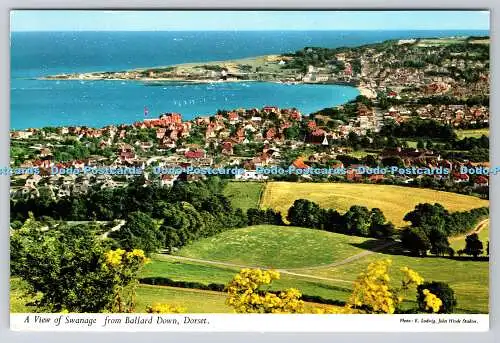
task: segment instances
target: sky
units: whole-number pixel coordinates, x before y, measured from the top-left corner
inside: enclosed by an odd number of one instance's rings
[[[98,10],[14,10],[10,14],[11,24],[11,31],[168,31],[235,30],[394,30],[489,30],[489,11],[483,11],[120,11]]]

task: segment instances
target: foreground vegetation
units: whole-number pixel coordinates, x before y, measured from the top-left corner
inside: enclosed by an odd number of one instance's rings
[[[401,277],[400,267],[407,266],[418,271],[424,278],[447,282],[455,290],[458,302],[455,312],[462,313],[488,313],[488,263],[483,261],[457,260],[438,258],[419,258],[399,255],[397,246],[380,252],[365,256],[349,263],[332,267],[306,268],[296,272],[303,276],[300,276],[283,273],[280,279],[272,283],[271,290],[280,290],[292,287],[300,289],[303,294],[312,295],[337,301],[346,302],[352,292],[353,283],[357,275],[366,268],[368,263],[389,257],[393,262],[395,281]],[[180,261],[168,255],[155,255],[151,263],[145,266],[140,276],[141,278],[162,277],[170,277],[179,281],[227,284],[241,268],[235,267],[211,265],[200,262]],[[174,305],[182,305],[190,311],[207,313],[230,312],[230,308],[224,305],[224,294],[219,292],[201,291],[194,289],[140,285],[137,290],[136,312],[142,312],[151,303],[167,301]],[[30,300],[23,296],[23,282],[14,277],[11,281],[11,312],[35,312],[35,307],[25,305]],[[415,306],[414,291],[410,291],[402,308],[411,308]]]

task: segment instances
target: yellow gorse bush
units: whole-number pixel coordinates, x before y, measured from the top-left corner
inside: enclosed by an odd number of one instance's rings
[[[441,299],[427,289],[425,289],[422,291],[425,297],[424,299],[426,306],[426,310],[432,311],[433,313],[437,313],[443,304]]]
[[[391,260],[383,260],[370,263],[366,271],[360,274],[354,283],[354,289],[348,303],[351,307],[367,306],[377,313],[394,313],[397,305],[398,299],[392,292],[389,285],[390,277],[388,274],[388,270],[391,263]]]
[[[305,313],[318,314],[352,314],[361,313],[363,312],[347,307],[349,306],[337,307],[321,307],[315,306],[313,307],[304,311]]]
[[[147,258],[143,250],[139,249],[134,249],[129,252],[119,248],[114,250],[110,250],[104,253],[104,260],[102,266],[103,270],[111,274],[115,282],[114,290],[115,298],[110,310],[113,312],[132,312],[135,307],[135,291],[138,281],[137,282],[138,275],[141,269],[145,264],[150,262],[150,258]]]
[[[111,250],[105,253],[105,263],[110,266],[117,266],[121,264],[123,256],[126,252],[125,250],[121,249],[117,249],[115,250]]]
[[[408,287],[414,285],[416,286],[421,285],[424,281],[424,279],[415,271],[406,267],[404,267],[400,269],[403,273],[402,288],[405,289],[410,288]]]
[[[141,264],[145,264],[150,262],[150,259],[146,257],[144,251],[140,249],[133,249],[130,253],[122,249],[118,248],[118,249],[109,251],[104,254],[105,258],[105,264],[110,267],[116,267],[122,265],[123,263],[130,262],[128,263],[135,261]]]
[[[146,259],[145,252],[143,250],[139,249],[133,249],[132,252],[130,252],[128,256],[131,257],[135,257],[142,258]]]
[[[404,299],[400,293],[409,289],[410,286],[416,286],[422,284],[424,280],[418,273],[406,267],[402,268],[403,276],[400,289],[391,288],[390,283],[391,279],[389,275],[389,269],[392,263],[391,259],[386,259],[370,263],[365,271],[360,274],[354,283],[353,292],[346,306],[350,308],[366,307],[368,312],[393,314],[396,310],[398,306]]]
[[[179,306],[172,305],[168,304],[158,303],[153,303],[152,305],[147,307],[146,312],[149,313],[186,313],[186,308]]]
[[[276,294],[271,292],[260,289],[260,287],[265,285],[269,286],[273,280],[277,280],[280,276],[279,272],[271,270],[251,269],[246,268],[240,271],[227,286],[227,295],[226,304],[232,307],[237,313],[299,313],[303,312],[303,301],[300,300],[301,294],[298,290],[293,288],[282,291]]]

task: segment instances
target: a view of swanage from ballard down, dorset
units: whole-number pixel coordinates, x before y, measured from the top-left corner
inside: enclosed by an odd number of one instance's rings
[[[11,313],[43,312],[194,313],[310,313],[322,314],[489,313],[489,131],[490,63],[489,12],[480,11],[273,11],[41,11],[21,10],[11,12],[11,96],[10,167],[2,167],[2,174],[10,176]]]

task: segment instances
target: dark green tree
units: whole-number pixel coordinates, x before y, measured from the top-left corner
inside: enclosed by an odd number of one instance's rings
[[[428,236],[431,246],[430,252],[435,255],[439,256],[443,256],[449,252],[450,246],[447,236],[443,231],[435,228],[434,228],[424,230],[428,232]]]
[[[413,227],[419,227],[434,228],[444,230],[446,219],[448,215],[448,211],[440,204],[436,203],[434,204],[424,203],[422,204],[418,204],[413,211],[410,212],[405,215],[404,220],[411,222]]]
[[[319,228],[321,221],[321,210],[319,206],[315,203],[305,199],[297,199],[289,210],[287,218],[291,225],[298,226],[314,228]]]
[[[354,205],[345,213],[343,218],[347,234],[363,236],[369,236],[370,232],[371,218],[372,214],[369,209],[363,206]]]
[[[466,241],[465,253],[472,256],[476,258],[483,253],[483,242],[479,240],[478,234],[474,233],[467,236],[465,241]]]
[[[291,127],[284,129],[284,134],[286,139],[293,140],[294,140],[298,139],[300,132],[300,130],[299,126],[295,125],[291,126]]]
[[[41,299],[36,305],[45,311],[52,312],[59,312],[64,309],[73,312],[86,312],[97,313],[109,308],[114,298],[114,276],[108,273],[103,268],[104,254],[107,249],[104,242],[96,234],[97,228],[89,225],[67,225],[61,224],[55,227],[48,227],[30,217],[22,227],[11,235],[11,270],[12,274],[20,277],[28,283],[29,287],[34,293],[41,292]]]
[[[122,248],[126,250],[141,249],[148,254],[154,252],[163,247],[164,235],[160,230],[158,224],[154,222],[152,218],[146,214],[141,212],[132,212],[127,216],[126,223],[120,229],[109,234],[109,237],[115,239]]]
[[[425,232],[422,228],[418,227],[413,227],[405,229],[401,232],[401,240],[403,247],[409,250],[413,255],[420,256],[426,256],[428,251],[431,247],[431,243]]]
[[[389,222],[389,223],[386,222],[386,218],[381,210],[377,208],[372,208],[370,216],[370,222],[371,220],[369,231],[369,236],[377,238],[387,238],[391,237],[394,233],[395,228],[393,224]]]

